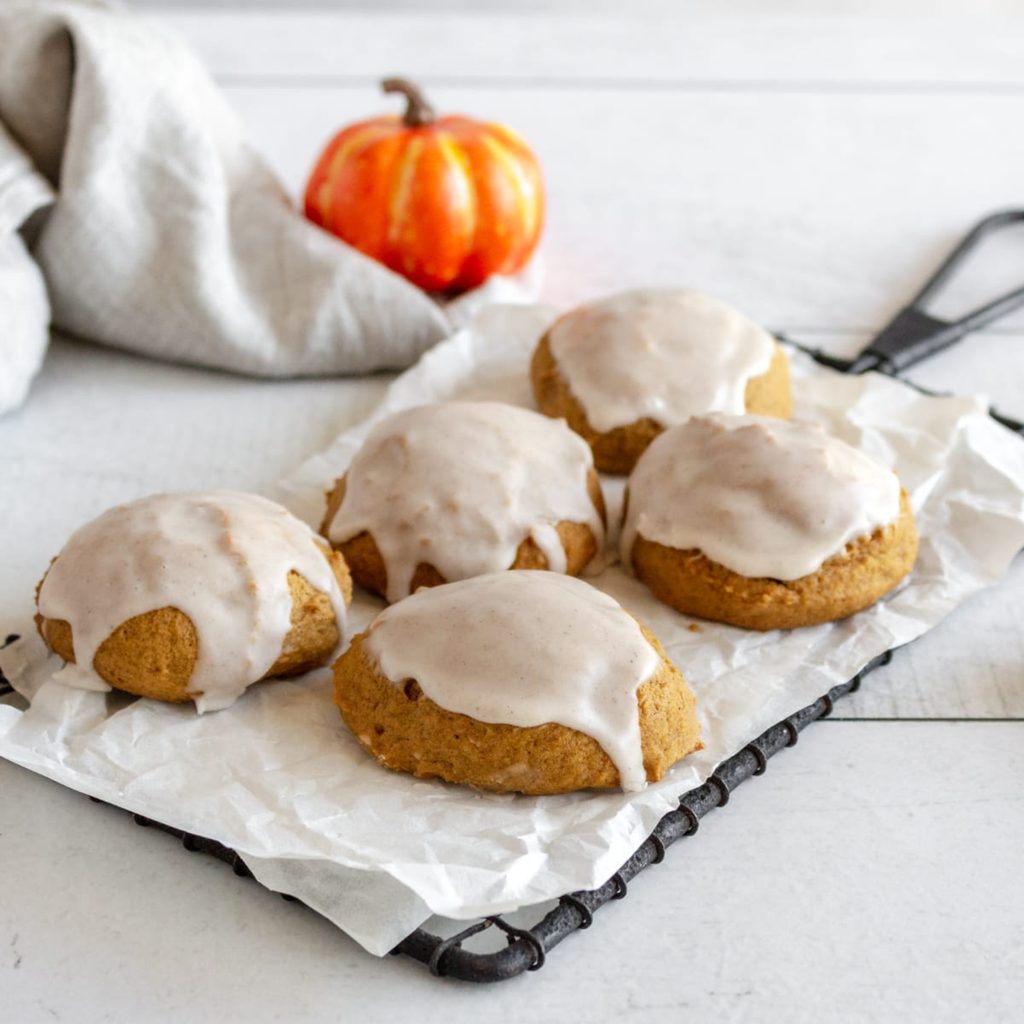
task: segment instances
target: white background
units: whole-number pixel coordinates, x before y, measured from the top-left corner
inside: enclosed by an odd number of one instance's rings
[[[621,1019],[766,1020],[1017,1020],[1024,997],[1020,852],[1024,845],[1024,645],[1019,632],[1024,566],[1019,559],[1006,583],[974,600],[879,672],[701,828],[551,956],[542,972],[487,989],[438,980],[405,958],[373,959],[327,924],[124,816],[0,762],[0,1013],[6,1021],[320,1020]],[[147,6],[191,40],[295,195],[322,144],[337,126],[393,106],[378,96],[374,82],[395,71],[419,78],[439,107],[509,122],[531,141],[547,172],[546,299],[561,306],[627,284],[676,283],[707,287],[772,327],[839,352],[852,352],[910,296],[957,237],[985,212],[1024,203],[1024,10],[1019,3],[899,3],[881,4],[638,4],[464,4],[317,5],[318,10]],[[0,633],[24,628],[34,583],[73,527],[113,503],[156,490],[224,485],[262,490],[371,409],[388,378],[270,383],[154,363],[87,345],[58,340],[24,409],[0,421],[5,470],[0,509],[9,542],[0,581]],[[1024,417],[1024,316],[1019,315],[912,372],[914,380],[954,391],[988,390],[1003,409]],[[944,313],[1024,279],[1024,231],[991,246]]]

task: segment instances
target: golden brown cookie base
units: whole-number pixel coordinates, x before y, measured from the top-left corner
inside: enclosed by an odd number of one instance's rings
[[[843,552],[827,560],[815,573],[790,581],[743,577],[697,551],[671,548],[638,536],[631,551],[634,571],[658,599],[684,613],[754,630],[788,629],[842,619],[869,606],[898,584],[911,569],[917,554],[918,536],[905,491],[901,493],[901,512],[897,521],[847,545]]]
[[[549,338],[546,333],[540,340],[531,360],[531,379],[538,408],[548,417],[565,418],[570,428],[584,438],[591,447],[597,469],[607,473],[628,474],[648,446],[665,428],[648,417],[601,434],[591,426],[581,405],[562,376],[550,348]],[[745,392],[745,413],[789,419],[792,411],[788,358],[777,344],[768,370],[762,375],[748,380]]]
[[[93,661],[93,668],[108,685],[135,695],[173,702],[189,701],[200,695],[188,687],[198,654],[198,637],[192,621],[178,608],[165,607],[131,618],[119,626],[98,648]],[[299,573],[292,571],[287,576],[292,599],[291,628],[283,641],[281,655],[263,678],[299,674],[324,664],[338,645],[339,634],[329,596],[316,589]],[[72,630],[68,621],[48,619],[37,613],[36,625],[46,645],[66,661],[75,663]],[[352,600],[352,582],[342,555],[322,547],[347,604]]]
[[[371,592],[386,598],[388,581],[385,563],[372,533],[366,531],[335,545],[342,553],[356,583]],[[563,521],[556,524],[556,529],[566,554],[568,575],[577,576],[598,552],[598,542],[588,524]],[[510,569],[548,570],[548,560],[532,538],[526,538],[519,546]],[[409,587],[409,594],[422,587],[431,587],[450,582],[432,564],[424,562],[416,566]],[[348,478],[344,476],[336,481],[335,486],[327,495],[327,510],[319,532],[325,536],[344,499]],[[606,524],[606,511],[597,473],[590,469],[587,479],[588,492],[602,522]]]
[[[619,772],[595,738],[554,723],[525,728],[503,724],[489,724],[440,707],[423,693],[414,679],[397,686],[386,680],[362,646],[366,633],[358,635],[334,667],[336,700],[344,720],[363,747],[383,766],[408,772],[420,778],[439,778],[488,790],[543,795],[589,788],[607,789],[619,787]],[[658,641],[641,625],[644,635],[664,659],[656,674],[637,690],[643,755],[648,781],[658,781],[672,765],[701,746],[693,696],[680,673],[666,659]]]

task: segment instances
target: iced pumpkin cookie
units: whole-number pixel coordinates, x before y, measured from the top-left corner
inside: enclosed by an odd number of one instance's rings
[[[590,444],[599,471],[628,474],[652,440],[665,429],[706,413],[757,414],[788,418],[792,411],[788,360],[772,336],[725,303],[692,289],[640,289],[620,293],[576,308],[559,319],[541,339],[532,359],[531,379],[538,408],[548,416],[561,417]]]
[[[700,746],[692,692],[649,632],[608,596],[576,578],[536,571],[491,574],[423,591],[384,610],[334,665],[336,700],[342,716],[361,744],[385,767],[491,790],[548,795],[586,788],[639,789]]]
[[[175,702],[194,700],[199,712],[229,706],[249,685],[267,677],[296,674],[327,663],[337,652],[344,637],[346,604],[351,596],[351,582],[343,558],[323,544],[312,530],[279,505],[254,495],[228,491],[154,495],[110,510],[76,531],[50,566],[37,590],[37,625],[44,642],[68,663],[57,677],[66,683],[94,690],[118,689],[146,697]]]
[[[843,618],[869,606],[894,587],[913,567],[918,543],[913,516],[895,474],[865,454],[824,432],[821,427],[758,417],[711,416],[694,419],[661,435],[641,458],[629,480],[620,557],[662,602],[688,614],[758,630],[804,626]]]
[[[343,553],[356,583],[395,602],[417,589],[504,569],[544,569],[576,576],[604,545],[604,504],[589,447],[564,424],[526,409],[495,402],[454,402],[416,407],[387,417],[370,433],[345,474],[329,494],[321,532]]]

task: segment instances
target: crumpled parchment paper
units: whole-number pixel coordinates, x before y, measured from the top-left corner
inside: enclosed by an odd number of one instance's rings
[[[787,632],[753,633],[704,621],[691,633],[691,620],[658,603],[641,584],[613,565],[591,580],[648,624],[696,693],[705,747],[640,794],[584,793],[542,798],[489,794],[384,770],[360,749],[333,706],[329,671],[253,687],[230,709],[198,717],[193,708],[70,689],[48,678],[59,665],[27,624],[25,638],[0,655],[3,670],[32,705],[25,712],[0,704],[0,755],[77,790],[236,848],[262,884],[305,900],[372,952],[382,955],[433,913],[461,919],[503,912],[604,883],[686,791],[704,781],[717,764],[776,722],[855,674],[872,656],[924,633],[968,595],[999,580],[1024,542],[1024,443],[989,419],[981,398],[928,397],[884,376],[844,377],[792,352],[797,418],[822,421],[828,430],[894,466],[911,498],[921,536],[920,557],[908,581],[877,605],[843,622]],[[456,397],[493,398],[532,405],[526,373],[531,348],[553,314],[543,307],[492,307],[395,381],[375,415],[298,469],[276,495],[315,525],[323,514],[323,493],[343,470],[373,422],[397,408]],[[349,614],[353,630],[361,629],[383,605],[359,594]],[[621,498],[622,481],[607,481],[612,515]]]

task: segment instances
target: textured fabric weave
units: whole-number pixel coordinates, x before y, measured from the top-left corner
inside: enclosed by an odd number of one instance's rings
[[[148,18],[100,5],[40,2],[0,8],[0,414],[21,401],[45,351],[48,322],[71,334],[164,359],[266,376],[355,373],[406,366],[452,328],[443,307],[403,279],[309,223],[294,209],[268,165],[246,141],[239,124],[199,61],[179,42]]]

